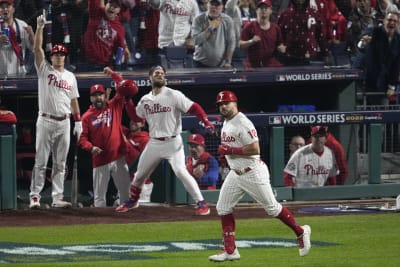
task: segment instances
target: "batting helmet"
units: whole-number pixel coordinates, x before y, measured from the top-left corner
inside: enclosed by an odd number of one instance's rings
[[[233,92],[228,90],[224,90],[224,91],[219,92],[216,99],[216,104],[218,105],[219,103],[226,102],[238,102],[238,100],[236,96]]]
[[[52,55],[56,53],[64,53],[66,55],[68,54],[68,50],[67,50],[66,46],[65,46],[61,44],[57,44],[53,46],[51,50],[50,55]]]
[[[105,89],[103,85],[99,84],[94,84],[96,85],[92,85],[90,88],[90,95],[92,95],[96,93],[103,93],[103,94],[105,93]]]
[[[123,80],[117,83],[116,89],[118,92],[120,94],[124,96],[133,96],[137,94],[138,92],[138,88],[135,82],[131,80]]]

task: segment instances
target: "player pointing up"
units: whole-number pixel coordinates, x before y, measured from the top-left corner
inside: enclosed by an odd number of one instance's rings
[[[214,130],[214,125],[208,121],[207,116],[202,107],[189,99],[179,91],[170,88],[165,85],[165,68],[162,66],[155,66],[150,69],[149,73],[152,89],[149,93],[143,96],[135,109],[133,102],[129,102],[132,106],[127,108],[130,118],[135,121],[146,120],[149,126],[149,130],[150,140],[140,157],[134,179],[131,184],[130,199],[116,208],[116,212],[125,212],[139,206],[138,202],[143,184],[146,178],[150,176],[158,165],[163,159],[167,159],[176,175],[182,182],[185,188],[197,204],[196,215],[208,215],[210,210],[202,195],[196,180],[191,176],[186,168],[183,142],[180,135],[182,128],[182,113],[189,113],[195,115],[203,122],[205,127],[211,130]]]
[[[233,210],[235,206],[244,195],[246,193],[253,197],[257,202],[261,204],[268,214],[279,219],[293,230],[296,234],[298,242],[300,256],[307,255],[311,247],[310,239],[311,229],[308,225],[300,226],[295,220],[291,212],[276,201],[270,183],[268,167],[260,158],[260,152],[259,141],[256,130],[252,122],[242,113],[238,111],[237,104],[238,99],[234,93],[230,91],[221,91],[217,96],[216,102],[219,112],[225,119],[221,132],[221,144],[218,149],[218,153],[225,157],[231,169],[224,181],[220,193],[216,208],[218,213],[221,217],[224,251],[218,254],[210,256],[209,260],[219,262],[229,260],[240,260],[240,255],[235,243],[235,219],[233,214]]]

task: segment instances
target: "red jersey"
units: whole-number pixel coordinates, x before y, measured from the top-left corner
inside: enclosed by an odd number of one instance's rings
[[[253,44],[248,50],[246,62],[247,67],[251,67],[255,68],[260,67],[276,67],[284,65],[276,59],[275,54],[277,47],[278,46],[283,43],[281,31],[278,25],[271,22],[269,30],[262,29],[257,21],[252,21],[245,26],[241,33],[241,40],[247,41],[253,38],[253,36],[258,35],[261,40]]]
[[[105,9],[99,6],[99,0],[88,0],[88,7],[89,19],[86,31],[83,36],[83,51],[86,60],[92,63],[101,64],[105,65],[109,64],[118,47],[122,47],[125,48],[125,31],[119,19],[112,20],[108,20],[105,14]]]
[[[128,166],[132,165],[134,161],[138,158],[140,154],[144,149],[150,138],[148,132],[146,131],[131,132],[128,128],[124,127],[123,128],[123,129],[128,140],[128,147],[127,145],[128,151],[126,157],[127,162]]]
[[[328,133],[327,132],[326,139],[327,140],[325,145],[331,149],[336,159],[337,169],[339,170],[339,174],[336,177],[336,184],[339,185],[343,185],[348,175],[348,170],[347,163],[343,146],[340,143],[332,134]]]
[[[104,165],[116,160],[126,155],[127,151],[127,141],[121,126],[125,98],[117,93],[113,99],[109,100],[100,111],[92,106],[82,115],[82,122],[83,130],[79,140],[79,145],[85,150],[90,152],[95,145],[104,151],[96,156],[92,157],[92,166],[96,167]]]

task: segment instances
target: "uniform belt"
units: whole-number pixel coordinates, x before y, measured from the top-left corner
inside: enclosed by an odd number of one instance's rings
[[[250,167],[246,167],[246,168],[239,170],[232,170],[238,175],[242,175],[252,170],[252,168]]]
[[[69,116],[69,115],[60,116],[56,116],[49,114],[45,113],[41,113],[41,116],[52,119],[58,121],[62,121],[70,117]]]
[[[177,136],[172,136],[168,137],[165,137],[153,138],[160,141],[166,141],[174,138]]]

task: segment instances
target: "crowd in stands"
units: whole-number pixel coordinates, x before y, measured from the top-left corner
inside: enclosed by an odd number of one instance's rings
[[[170,47],[182,47],[184,52],[192,58],[194,67],[232,68],[237,67],[232,61],[235,49],[243,49],[247,55],[245,67],[250,68],[306,65],[315,62],[331,65],[350,64],[359,67],[364,63],[358,44],[364,32],[374,26],[382,25],[387,11],[396,11],[400,1],[389,0],[180,0],[6,0],[0,0],[1,28],[10,28],[11,35],[7,38],[20,40],[7,45],[7,39],[3,30],[0,34],[0,57],[6,61],[10,69],[12,64],[27,65],[23,73],[35,71],[30,63],[31,37],[36,29],[36,17],[44,11],[46,15],[46,25],[44,33],[44,48],[48,55],[52,45],[58,43],[64,44],[68,48],[69,54],[67,66],[71,71],[82,72],[102,70],[106,66],[124,69],[146,68],[161,62],[162,57]],[[0,74],[21,75],[21,69],[17,67],[10,71],[2,70]],[[7,53],[14,53],[18,56],[13,61],[7,58]],[[344,56],[348,61],[335,61],[335,57]]]

